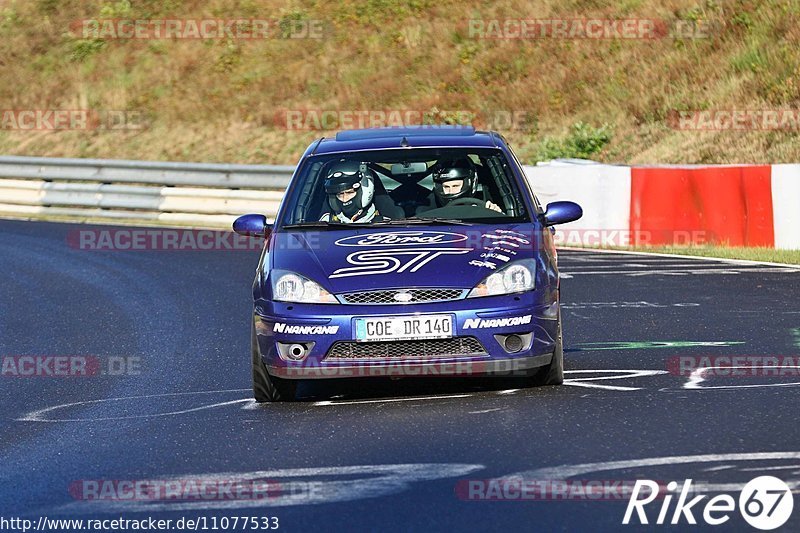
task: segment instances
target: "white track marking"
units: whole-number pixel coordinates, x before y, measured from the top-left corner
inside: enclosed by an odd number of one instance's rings
[[[641,387],[614,386],[579,382],[577,382],[565,379],[563,383],[565,385],[580,387],[600,389],[604,390],[627,391],[632,391],[641,390]]]
[[[161,416],[168,416],[187,413],[231,404],[248,402],[251,399],[242,399],[206,405],[185,410],[163,413],[117,417],[82,419],[44,419],[43,416],[48,413],[58,410],[76,406],[132,400],[178,396],[249,391],[251,389],[230,389],[226,390],[201,391],[191,392],[170,393],[91,400],[61,404],[34,411],[14,420],[25,422],[66,422],[85,421],[118,420],[138,418],[145,418]]]
[[[194,474],[183,476],[152,476],[160,482],[175,480],[187,483],[193,481],[207,484],[222,482],[237,484],[262,483],[277,484],[291,489],[295,484],[306,488],[302,493],[271,494],[261,498],[188,501],[141,500],[137,501],[105,500],[86,501],[81,500],[56,508],[57,512],[74,513],[101,512],[105,513],[154,512],[218,509],[237,509],[322,504],[383,497],[408,490],[413,483],[465,476],[485,468],[480,464],[421,463],[417,464],[390,464],[268,470],[264,471]]]
[[[657,370],[624,370],[577,370],[565,371],[564,374],[570,374],[625,373],[621,375],[609,376],[599,376],[583,378],[573,378],[564,380],[564,385],[610,390],[625,391],[632,391],[641,390],[641,387],[616,386],[590,383],[594,381],[604,380],[625,379],[639,377],[643,377],[667,374],[667,371]]]
[[[561,309],[601,309],[616,308],[623,309],[627,308],[634,309],[652,309],[661,308],[684,307],[697,307],[701,305],[700,303],[689,302],[677,303],[656,303],[640,300],[638,301],[595,302],[570,302],[561,304]]]
[[[521,478],[526,479],[565,480],[578,476],[616,470],[624,470],[647,467],[670,466],[680,464],[749,461],[780,460],[789,460],[800,459],[800,452],[796,451],[788,452],[765,452],[689,455],[671,456],[629,460],[621,460],[558,466],[535,469],[505,476],[505,479]],[[694,489],[700,492],[720,492],[741,490],[745,483],[722,483],[718,484],[698,483]],[[800,485],[800,480],[796,479],[785,480],[788,485],[796,487]]]
[[[563,255],[559,256],[559,264],[564,264],[568,265],[572,264],[589,267],[593,264],[610,264],[625,260],[623,257],[613,258],[606,255],[594,255],[578,256],[570,254],[571,255]],[[683,258],[690,256],[682,256],[681,259],[677,259],[653,257],[635,257],[635,263],[649,266],[656,265],[667,265],[679,263],[684,263]]]
[[[208,404],[190,408],[158,413],[112,417],[88,418],[45,418],[55,411],[80,406],[134,400],[219,393],[249,392],[251,389],[227,389],[220,390],[170,393],[92,400],[61,404],[34,411],[14,420],[24,422],[77,422],[108,421],[173,416],[237,404],[242,404],[241,409],[248,410],[258,409],[262,406],[250,398],[246,398]],[[585,377],[570,377],[564,380],[564,385],[578,387],[629,392],[644,389],[640,387],[595,383],[599,381],[629,379],[669,374],[664,370],[606,369],[593,370],[566,370],[564,375],[589,375]],[[377,404],[475,397],[482,392],[471,393],[360,400],[327,400],[314,402],[309,405],[320,407],[353,404]],[[700,386],[706,380],[703,374],[707,371],[722,367],[705,367],[694,371],[682,388],[698,390],[792,386],[800,385],[800,382],[769,384],[717,386]],[[494,392],[498,395],[510,395],[518,392],[522,389],[509,389]],[[783,367],[759,366],[757,367],[723,367],[728,368],[785,368]],[[787,368],[800,368],[800,366],[787,366]],[[612,374],[599,376],[595,374]]]
[[[133,419],[152,418],[192,413],[193,412],[242,403],[250,402],[250,398],[224,402],[220,402],[182,410],[171,411],[162,413],[157,413],[141,415],[134,415],[114,417],[58,419],[22,419],[19,421],[55,422],[83,422],[106,421],[124,420]]]
[[[228,389],[222,390],[170,393],[90,400],[56,405],[30,412],[14,420],[22,422],[39,422],[50,423],[107,421],[154,418],[180,415],[242,403],[241,410],[255,410],[264,407],[250,398],[245,398],[207,404],[189,408],[158,413],[110,417],[86,418],[48,418],[54,412],[72,407],[145,399],[220,393],[249,392],[251,389]],[[629,391],[641,390],[640,387],[617,386],[592,383],[595,381],[634,378],[666,374],[666,371],[654,370],[615,370],[567,370],[565,374],[621,374],[623,375],[599,376],[565,379],[564,384],[573,386],[608,390]],[[360,400],[327,400],[314,402],[308,405],[321,407],[342,405],[377,404],[475,397],[483,392],[457,394],[418,396],[413,397]],[[513,395],[522,389],[508,389],[494,392],[498,395]]]
[[[798,365],[784,365],[780,366],[768,365],[760,365],[758,366],[730,366],[720,367],[714,366],[695,369],[690,375],[687,382],[683,386],[684,389],[698,390],[723,389],[750,388],[785,387],[788,386],[799,386],[800,382],[780,383],[769,383],[745,385],[707,386],[699,385],[706,381],[705,373],[713,369],[759,369],[775,368],[779,369],[786,368],[800,368]],[[779,376],[761,376],[764,377],[781,377]],[[717,376],[724,378],[725,376]]]
[[[800,474],[800,465],[786,465],[782,466],[767,467],[749,468],[741,468],[740,471],[752,471],[757,472],[766,471],[789,470],[795,470],[797,471],[792,473]]]
[[[724,347],[740,345],[744,345],[745,341],[608,341],[604,342],[578,343],[574,346],[580,347],[580,351],[633,350],[656,349],[675,347],[673,348],[705,347]]]
[[[729,470],[735,468],[735,465],[721,465],[719,466],[706,468],[701,470],[704,472],[714,472],[718,471]]]

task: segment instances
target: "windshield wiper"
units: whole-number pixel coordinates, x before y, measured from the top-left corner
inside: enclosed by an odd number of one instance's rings
[[[292,224],[288,224],[283,226],[284,229],[318,228],[331,228],[350,227],[357,226],[357,224],[350,224],[342,222],[330,221],[307,221],[309,222],[304,222]],[[364,226],[363,224],[359,226]]]
[[[454,225],[461,225],[470,226],[474,224],[458,219],[451,219],[435,217],[431,218],[421,218],[416,216],[403,219],[391,220],[377,223],[374,225],[395,225],[418,224],[431,224]]]

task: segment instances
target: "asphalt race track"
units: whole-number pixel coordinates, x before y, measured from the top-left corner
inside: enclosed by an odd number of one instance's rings
[[[573,487],[590,480],[631,482],[637,479],[701,483],[709,493],[737,494],[748,480],[769,473],[800,489],[800,281],[800,269],[691,259],[572,251],[560,251],[567,385],[519,390],[514,380],[415,379],[302,384],[303,402],[259,406],[250,401],[249,331],[250,289],[257,251],[87,251],[68,246],[68,233],[87,226],[34,222],[0,222],[0,356],[92,356],[103,371],[91,377],[14,376],[4,361],[0,442],[0,507],[5,517],[95,518],[278,516],[281,531],[367,530],[371,531],[604,530],[638,529],[621,525],[628,498],[549,498],[518,501],[477,501],[465,487],[490,487],[486,480],[516,476],[524,480],[570,480]],[[210,480],[270,480],[277,489],[262,498],[164,499],[87,498],[88,480]],[[691,374],[680,367],[702,357],[736,356],[726,364],[748,366],[741,375]],[[736,510],[722,529],[753,531]],[[799,500],[786,530],[800,530]],[[657,517],[661,500],[646,507],[651,523]],[[124,371],[112,372],[110,360],[123,362]],[[693,509],[702,524],[702,503]]]

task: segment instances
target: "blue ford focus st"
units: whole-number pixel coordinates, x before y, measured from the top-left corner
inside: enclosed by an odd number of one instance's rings
[[[581,207],[571,202],[553,202],[543,209],[528,184],[521,166],[502,135],[466,127],[418,127],[348,130],[312,143],[300,160],[272,225],[260,214],[243,215],[233,223],[236,233],[266,238],[253,285],[252,357],[254,398],[260,402],[294,400],[298,380],[384,376],[516,376],[532,385],[551,385],[563,383],[563,358],[557,261],[551,226],[581,218]]]

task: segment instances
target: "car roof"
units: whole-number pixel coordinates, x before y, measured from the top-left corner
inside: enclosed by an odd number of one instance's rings
[[[477,131],[471,126],[431,126],[422,126],[389,127],[351,130],[345,130],[337,133],[335,137],[318,139],[310,148],[308,155],[312,155],[354,151],[409,148],[476,147],[499,148],[504,142],[503,138],[495,132]]]

